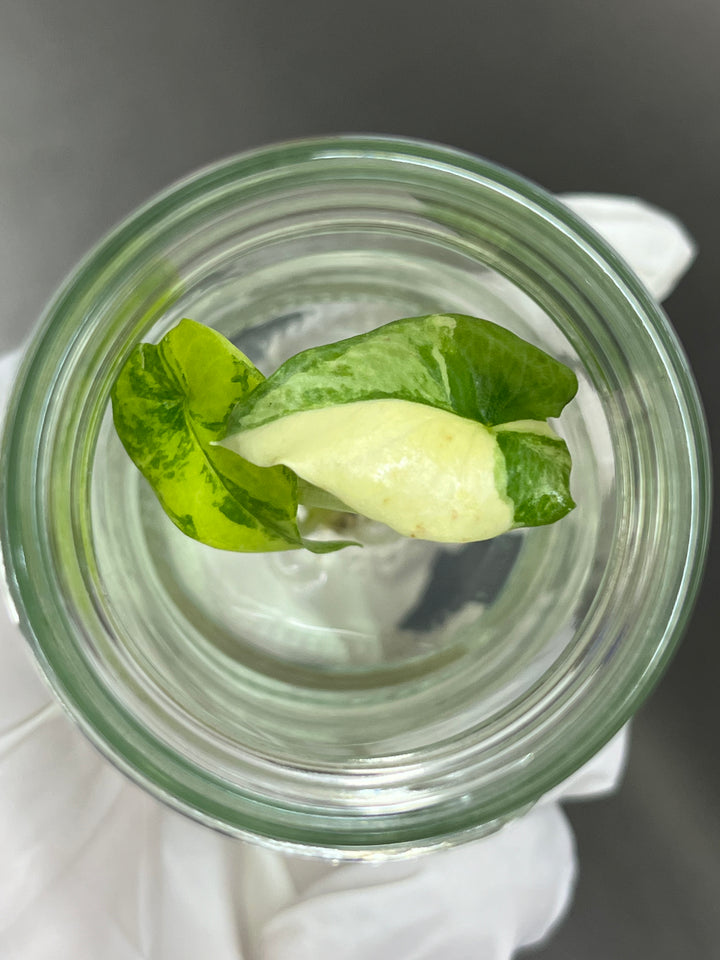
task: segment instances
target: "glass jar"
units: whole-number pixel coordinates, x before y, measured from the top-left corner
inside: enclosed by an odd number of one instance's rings
[[[119,768],[168,804],[230,834],[329,857],[393,857],[480,837],[522,812],[591,757],[630,717],[662,673],[683,629],[700,577],[708,531],[709,477],[707,437],[696,388],[679,344],[664,315],[625,264],[594,232],[553,197],[514,174],[458,151],[407,140],[343,137],[289,143],[253,152],[202,171],[169,189],[123,223],[83,261],[52,303],[28,351],[14,391],[4,446],[3,550],[9,589],[22,628],[57,694],[85,733]],[[209,324],[234,340],[266,373],[304,346],[343,338],[393,319],[434,312],[462,312],[497,321],[576,369],[581,388],[556,427],[571,447],[576,510],[557,524],[457,548],[405,541],[370,523],[362,531],[365,547],[320,557],[303,552],[242,555],[212,550],[182,536],[165,517],[113,432],[109,392],[122,363],[140,339],[156,340],[184,315]]]

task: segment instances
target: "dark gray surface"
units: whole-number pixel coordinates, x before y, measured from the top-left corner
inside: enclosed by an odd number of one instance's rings
[[[717,312],[718,217],[720,4],[713,0],[609,0],[601,5],[558,0],[482,4],[476,0],[447,0],[434,4],[370,0],[362,3],[213,0],[203,3],[131,0],[113,5],[92,0],[0,0],[0,349],[18,343],[63,275],[109,226],[156,190],[202,163],[272,140],[326,132],[354,131],[405,134],[449,143],[508,165],[554,190],[593,190],[639,195],[678,214],[699,242],[700,258],[667,307],[695,367],[715,436],[720,399],[720,336]],[[700,960],[720,957],[720,773],[716,745],[718,725],[718,558],[716,549],[686,641],[664,681],[636,720],[628,778],[616,798],[570,809],[581,856],[581,875],[573,914],[548,945],[532,955],[541,960],[673,960],[687,956]]]

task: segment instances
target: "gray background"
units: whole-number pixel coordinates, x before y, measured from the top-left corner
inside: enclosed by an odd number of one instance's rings
[[[446,142],[503,163],[556,191],[587,190],[639,195],[679,215],[699,242],[700,258],[667,305],[696,371],[714,434],[720,402],[717,266],[720,252],[716,185],[720,160],[719,64],[720,6],[716,0],[606,0],[601,4],[554,0],[480,0],[328,2],[129,0],[117,5],[95,0],[0,0],[0,348],[19,343],[63,275],[99,236],[150,194],[206,161],[274,140],[328,132],[390,132]],[[720,764],[717,757],[718,707],[718,556],[715,550],[686,641],[660,686],[636,719],[629,770],[621,792],[609,800],[570,808],[581,857],[581,876],[572,916],[546,946],[532,955],[538,960],[669,960],[720,957]]]

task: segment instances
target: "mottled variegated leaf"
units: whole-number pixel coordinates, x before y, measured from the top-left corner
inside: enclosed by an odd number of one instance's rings
[[[286,467],[258,468],[227,449],[212,444],[224,431],[230,410],[264,379],[252,363],[220,334],[194,321],[183,320],[156,345],[144,343],[134,349],[112,389],[113,419],[124,448],[151,485],[167,514],[184,533],[206,544],[223,549],[248,552],[284,550],[305,546],[322,552],[344,545],[337,543],[304,543],[297,529],[297,478]]]
[[[504,462],[507,485],[498,492],[515,503],[513,525],[530,526],[551,523],[568,513],[574,506],[569,487],[570,456],[565,443],[548,429],[546,419],[558,416],[577,391],[577,380],[573,371],[538,348],[492,322],[461,315],[449,314],[402,319],[350,339],[304,351],[290,359],[234,408],[224,443],[241,452],[272,425],[288,421],[288,429],[299,429],[298,414],[336,409],[335,430],[346,408],[349,443],[308,435],[301,457],[274,451],[267,463],[287,463],[308,480],[323,487],[323,476],[332,492],[352,505],[373,501],[375,515],[401,531],[409,527],[407,518],[414,509],[420,517],[429,510],[437,517],[437,531],[456,531],[458,526],[444,520],[457,511],[457,504],[437,500],[443,485],[427,476],[411,484],[406,476],[395,513],[388,517],[387,477],[397,473],[410,462],[411,452],[400,436],[393,444],[375,442],[386,434],[387,423],[372,421],[370,410],[377,401],[405,401],[409,413],[417,403],[478,423],[495,431]],[[375,424],[367,437],[352,434],[362,405],[369,405],[365,419]],[[448,470],[483,472],[485,465],[476,461],[446,465]],[[363,473],[374,488],[361,496],[357,489],[361,457]],[[475,537],[478,526],[470,520],[471,510],[463,509],[468,518],[467,534]],[[446,476],[459,490],[468,488],[465,478]],[[331,450],[342,451],[343,463],[332,461]],[[516,424],[512,431],[502,430],[509,423]],[[418,455],[417,465],[427,461]],[[423,502],[411,502],[422,495]]]

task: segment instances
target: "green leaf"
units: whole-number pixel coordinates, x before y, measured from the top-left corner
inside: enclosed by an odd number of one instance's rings
[[[514,526],[537,526],[553,523],[562,518],[574,508],[575,504],[570,494],[569,484],[571,465],[571,459],[567,446],[562,439],[534,432],[525,432],[499,429],[494,432],[504,458],[507,473],[506,492],[515,505]]]
[[[511,332],[488,321],[457,314],[448,314],[402,319],[350,339],[304,351],[285,362],[276,372],[237,405],[228,422],[228,435],[257,427],[295,412],[372,399],[398,399],[427,404],[491,426],[517,420],[541,420],[558,416],[577,390],[577,378],[569,368]]]
[[[346,546],[345,542],[304,542],[297,529],[297,478],[285,467],[260,468],[213,442],[224,434],[230,411],[265,379],[252,363],[220,334],[186,318],[155,345],[142,343],[133,350],[112,389],[112,403],[115,428],[127,452],[151,485],[167,514],[184,533],[206,544],[223,549],[248,552],[284,550],[305,546],[320,553]]]

